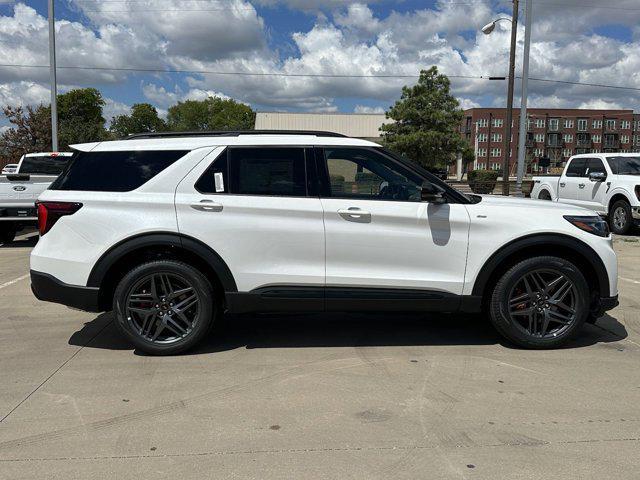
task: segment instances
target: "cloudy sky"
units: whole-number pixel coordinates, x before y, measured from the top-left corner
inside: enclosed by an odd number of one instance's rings
[[[368,112],[382,111],[398,98],[402,85],[413,83],[418,70],[434,65],[452,77],[453,90],[463,106],[503,106],[505,101],[506,82],[482,80],[478,77],[506,75],[510,22],[501,22],[489,37],[478,30],[494,18],[511,15],[511,2],[502,0],[383,0],[355,2],[351,0],[56,0],[57,55],[59,68],[58,77],[60,91],[86,85],[100,89],[108,102],[104,117],[126,112],[133,102],[151,102],[162,112],[175,101],[215,94],[235,98],[261,110]],[[553,82],[531,81],[530,105],[553,107],[615,107],[640,109],[640,3],[636,0],[535,0],[530,76],[538,79],[635,87],[637,91]],[[0,105],[48,102],[48,69],[18,66],[48,66],[47,0],[0,1]],[[521,58],[522,30],[519,34]],[[0,128],[7,120],[0,117]]]

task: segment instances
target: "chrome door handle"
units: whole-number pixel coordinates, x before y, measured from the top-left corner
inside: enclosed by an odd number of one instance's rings
[[[563,182],[558,185],[561,187],[565,187],[566,183]]]
[[[584,185],[586,184],[582,183],[578,185],[580,189],[582,189],[586,186]]]
[[[223,210],[223,205],[212,201],[213,200],[202,200],[197,204],[191,204],[191,208],[201,211],[210,212],[219,212]]]
[[[363,210],[357,207],[350,207],[347,209],[339,209],[337,212],[342,218],[348,221],[358,222],[363,223],[371,223],[371,213]]]

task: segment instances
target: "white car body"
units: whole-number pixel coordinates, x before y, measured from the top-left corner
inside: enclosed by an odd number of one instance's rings
[[[11,174],[16,172],[18,167],[18,164],[6,164],[2,169],[2,170],[1,174],[4,175]]]
[[[220,276],[226,291],[226,308],[232,312],[252,311],[251,302],[257,298],[270,310],[277,309],[266,300],[280,289],[322,289],[327,300],[326,310],[351,309],[341,290],[396,291],[422,292],[415,301],[416,307],[438,299],[437,311],[479,311],[486,286],[492,282],[491,269],[516,252],[581,252],[598,277],[600,298],[617,297],[617,267],[611,239],[587,233],[568,222],[564,216],[594,216],[593,212],[580,207],[532,200],[486,196],[476,203],[378,200],[351,198],[265,196],[221,193],[203,194],[195,186],[215,160],[232,147],[270,148],[280,146],[314,148],[348,147],[362,149],[379,149],[379,145],[365,140],[319,135],[242,135],[232,136],[188,137],[140,139],[77,145],[72,148],[84,152],[103,152],[185,150],[189,152],[139,187],[127,192],[45,190],[38,200],[42,202],[79,202],[83,206],[71,215],[61,217],[32,250],[31,258],[32,277],[39,298],[97,311],[111,308],[103,299],[109,259],[129,245],[142,249],[179,238],[176,249],[202,243],[215,254],[213,265]],[[368,305],[384,310],[394,301],[372,299]],[[45,288],[57,291],[64,288],[76,293],[73,301],[61,293],[42,293]]]
[[[616,174],[612,170],[607,159],[614,157],[640,158],[640,153],[592,153],[572,156],[567,163],[561,176],[543,176],[533,177],[534,183],[530,197],[537,199],[546,197],[554,201],[591,209],[604,216],[609,215],[612,205],[617,201],[623,199],[630,205],[633,218],[640,221],[640,200],[637,193],[640,188],[640,176]],[[567,173],[572,163],[582,159],[593,159],[599,161],[606,173],[606,179],[602,181],[593,181],[588,176],[588,168],[585,176],[569,176]]]

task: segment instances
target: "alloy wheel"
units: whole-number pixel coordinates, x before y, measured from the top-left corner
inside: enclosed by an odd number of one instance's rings
[[[514,285],[509,295],[509,314],[515,326],[520,330],[528,335],[539,338],[554,338],[561,334],[578,320],[578,297],[576,287],[572,281],[560,272],[550,269],[539,269],[524,274]]]
[[[627,213],[624,207],[619,207],[615,209],[613,219],[614,225],[617,229],[622,230],[625,226],[627,222]]]
[[[144,277],[134,284],[127,296],[125,316],[133,331],[146,340],[154,343],[169,344],[177,342],[186,337],[194,328],[199,320],[200,308],[200,298],[195,288],[182,276],[172,273],[155,273]]]

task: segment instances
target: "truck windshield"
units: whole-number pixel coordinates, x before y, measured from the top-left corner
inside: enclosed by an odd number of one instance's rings
[[[640,175],[640,157],[619,156],[615,157],[607,157],[607,160],[612,171],[612,173],[622,175]]]
[[[31,157],[27,156],[22,161],[19,171],[20,174],[27,174],[58,175],[61,173],[69,158],[65,156],[35,156]]]

